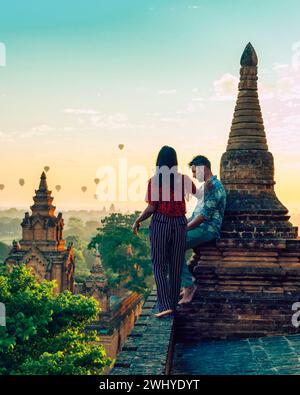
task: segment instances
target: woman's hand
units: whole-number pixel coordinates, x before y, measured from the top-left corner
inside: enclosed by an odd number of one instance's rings
[[[148,204],[148,205],[141,215],[138,217],[132,226],[133,233],[137,235],[139,231],[140,227],[140,223],[149,218],[155,211],[155,206],[151,205],[153,204]]]
[[[139,231],[140,225],[140,223],[136,221],[135,221],[132,227],[133,233],[137,235]]]

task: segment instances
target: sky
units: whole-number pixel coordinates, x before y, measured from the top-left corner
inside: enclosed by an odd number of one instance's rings
[[[214,174],[218,174],[221,155],[225,151],[236,99],[240,57],[246,45],[250,40],[257,52],[259,61],[259,92],[269,147],[275,158],[276,191],[280,199],[292,212],[299,212],[300,185],[297,181],[300,168],[300,31],[299,23],[300,0],[96,0],[8,1],[0,0],[0,161],[0,184],[6,185],[0,193],[0,207],[29,207],[44,166],[49,166],[48,183],[54,194],[57,207],[63,209],[100,209],[109,202],[95,200],[97,169],[112,165],[116,170],[120,160],[126,160],[129,166],[145,166],[150,172],[159,148],[166,143],[177,150],[180,163],[184,166],[195,154],[204,154],[212,160]],[[143,207],[143,202],[116,202],[117,207],[130,209]],[[26,181],[22,188],[18,181],[21,177]],[[59,193],[55,189],[55,185],[62,185]],[[87,186],[87,191],[83,194],[81,186]],[[119,144],[125,144],[121,151]]]

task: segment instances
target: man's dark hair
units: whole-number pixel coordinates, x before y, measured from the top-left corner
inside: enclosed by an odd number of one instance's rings
[[[194,165],[195,166],[205,166],[211,169],[211,164],[209,160],[205,156],[199,155],[197,156],[195,156],[189,164],[190,167]]]

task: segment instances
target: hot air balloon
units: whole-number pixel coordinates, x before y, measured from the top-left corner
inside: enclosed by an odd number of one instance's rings
[[[0,191],[4,190],[5,186],[4,184],[0,184]]]
[[[99,178],[95,178],[94,181],[96,185],[98,185],[100,181],[100,179]]]
[[[50,168],[49,166],[45,166],[44,168],[45,172],[47,172],[51,169]]]
[[[87,187],[86,186],[82,186],[82,189],[81,187],[82,192],[86,193],[85,192],[87,191]]]
[[[61,189],[61,186],[60,185],[56,185],[55,188],[57,191],[58,193]]]
[[[26,181],[22,178],[20,178],[19,181],[20,186],[24,186],[25,182]]]
[[[119,144],[118,146],[120,150],[123,150],[124,146],[124,144]]]

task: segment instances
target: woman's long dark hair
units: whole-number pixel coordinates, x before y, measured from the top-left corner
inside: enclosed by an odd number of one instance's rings
[[[160,150],[157,157],[156,163],[156,167],[157,167],[156,171],[159,172],[160,169],[165,166],[171,169],[178,166],[177,154],[174,148],[173,148],[169,146],[163,146]],[[174,189],[174,176],[172,173],[170,176],[170,187],[173,191]],[[162,184],[162,174],[159,174],[159,185],[161,188]]]
[[[163,146],[160,150],[157,157],[156,164],[157,167],[167,166],[170,169],[175,166],[178,166],[177,154],[174,148],[167,146]]]

